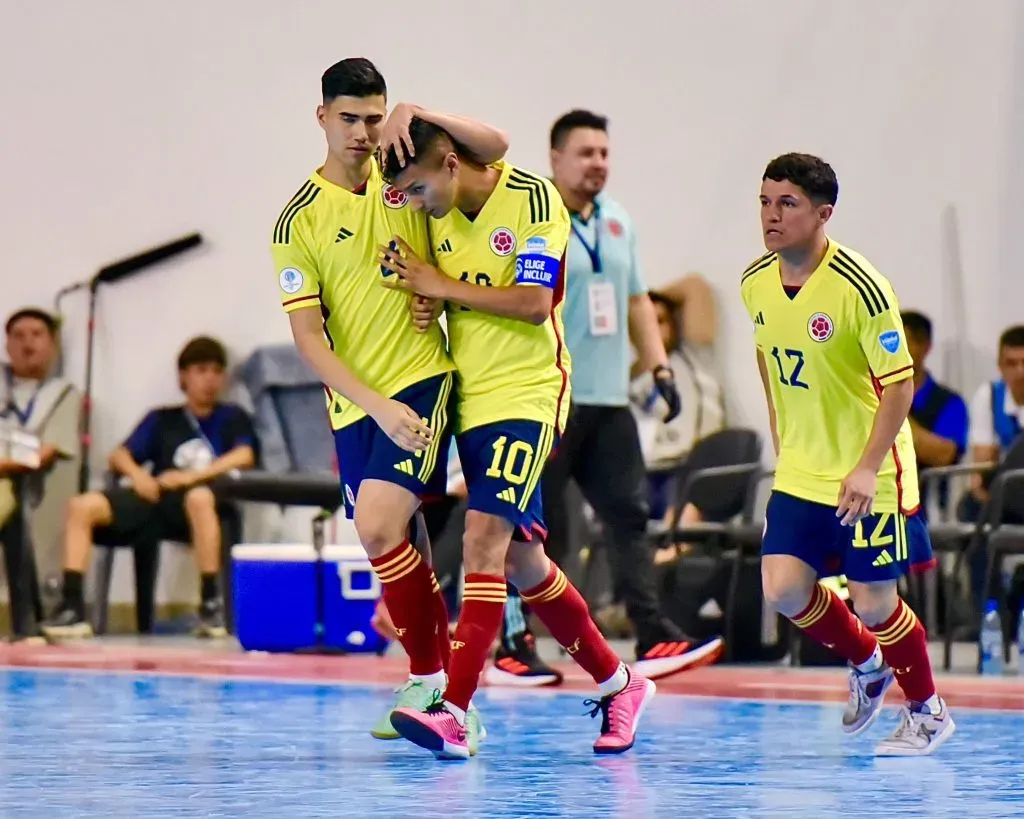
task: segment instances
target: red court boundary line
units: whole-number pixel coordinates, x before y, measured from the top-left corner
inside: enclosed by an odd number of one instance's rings
[[[271,654],[150,646],[118,646],[89,643],[77,645],[45,646],[0,645],[0,668],[48,671],[68,671],[207,679],[323,685],[395,686],[405,677],[406,664],[403,658],[366,655],[331,656],[317,655]],[[693,697],[708,697],[761,702],[826,703],[845,702],[848,693],[842,669],[790,669],[781,667],[737,666],[714,666],[691,671],[658,681],[659,693]],[[952,707],[1024,712],[1024,678],[990,678],[948,675],[939,677],[940,692]],[[536,692],[594,693],[593,682],[574,666],[559,665],[566,678],[563,686],[553,689],[501,689]],[[900,702],[900,694],[894,685],[887,700],[894,705]]]

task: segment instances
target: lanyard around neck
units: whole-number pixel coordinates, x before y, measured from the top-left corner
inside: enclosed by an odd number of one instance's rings
[[[595,201],[591,217],[594,227],[594,242],[592,246],[585,239],[577,227],[577,220],[575,216],[571,219],[571,228],[577,239],[589,256],[592,268],[595,274],[599,274],[603,272],[603,267],[600,252],[600,235],[601,231],[599,207]]]

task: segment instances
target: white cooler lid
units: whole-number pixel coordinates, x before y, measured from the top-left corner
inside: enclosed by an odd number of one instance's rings
[[[301,543],[246,543],[237,545],[232,548],[232,560],[247,561],[280,562],[315,562],[317,553],[311,544]],[[351,560],[367,560],[364,550],[358,545],[331,544],[324,547],[323,558],[330,561]]]

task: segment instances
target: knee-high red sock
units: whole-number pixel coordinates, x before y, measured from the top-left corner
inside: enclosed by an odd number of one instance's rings
[[[877,645],[875,637],[836,594],[819,583],[815,587],[810,602],[803,612],[790,619],[799,628],[815,640],[829,647],[841,657],[855,664],[865,663],[871,656]]]
[[[380,557],[371,559],[370,563],[382,584],[384,601],[397,632],[398,638],[410,659],[410,673],[419,676],[433,674],[443,670],[434,617],[424,617],[423,613],[431,610],[433,603],[432,579],[433,573],[407,539],[394,549]]]
[[[884,623],[870,629],[875,635],[886,663],[892,668],[896,678],[908,699],[922,704],[935,694],[936,690],[927,645],[927,636],[924,628],[914,613],[900,598],[896,610]]]
[[[449,623],[447,607],[441,588],[435,574],[431,571],[432,595],[432,606],[436,627],[436,638],[443,668],[447,671],[450,664],[451,650],[451,639],[449,635]]]
[[[466,574],[462,606],[452,646],[451,658],[448,669],[448,684],[444,696],[444,700],[466,711],[479,682],[479,678],[500,628],[506,596],[506,582],[504,576],[480,574]]]
[[[586,602],[560,569],[551,561],[548,574],[543,582],[531,589],[521,591],[521,595],[559,643],[566,649],[575,662],[589,674],[599,684],[606,682],[617,672],[621,661],[611,648],[591,618]]]

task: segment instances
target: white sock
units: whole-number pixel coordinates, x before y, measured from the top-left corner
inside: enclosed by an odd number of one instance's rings
[[[461,726],[465,727],[466,713],[464,710],[446,700],[445,705],[447,709],[456,719]]]
[[[928,709],[933,716],[939,715],[942,710],[941,702],[937,694],[934,694],[923,703]]]
[[[613,675],[605,681],[599,684],[599,692],[602,697],[613,695],[623,690],[629,682],[629,673],[625,664],[620,662],[619,666]]]
[[[434,690],[443,691],[446,687],[446,676],[445,671],[441,670],[431,674],[423,675],[416,675],[410,674],[409,679],[423,684],[429,690]]]
[[[881,668],[883,662],[883,658],[880,646],[876,645],[872,655],[864,662],[856,666],[857,670],[866,673],[874,672]]]

